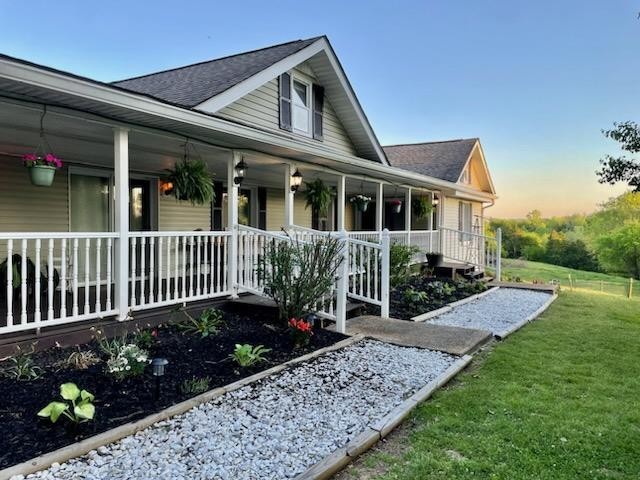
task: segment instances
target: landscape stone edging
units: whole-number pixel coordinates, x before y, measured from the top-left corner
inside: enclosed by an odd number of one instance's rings
[[[361,334],[357,334],[334,344],[309,353],[222,387],[219,387],[171,406],[134,422],[127,423],[51,452],[39,456],[21,463],[0,470],[0,480],[9,480],[12,476],[27,475],[48,468],[54,463],[62,463],[70,459],[78,457],[98,448],[122,439],[159,422],[186,412],[197,406],[210,401],[222,395],[263,379],[297,364],[320,356],[326,353],[344,348],[360,341],[367,337]]]
[[[534,320],[539,316],[557,299],[558,295],[557,293],[554,293],[544,304],[533,313],[527,317],[523,320],[513,325],[501,332],[494,335],[495,338],[502,340],[517,330],[521,328],[528,323]]]
[[[380,440],[385,437],[409,415],[415,407],[427,399],[438,389],[448,382],[471,362],[473,356],[465,355],[457,360],[438,377],[424,386],[393,409],[386,415],[368,426],[366,430],[357,435],[344,447],[339,448],[317,463],[294,478],[294,480],[325,480],[330,478],[349,464],[357,457],[368,450]]]
[[[450,303],[445,306],[438,309],[415,316],[410,319],[415,322],[423,322],[434,317],[444,314],[448,312],[454,308],[452,307],[460,306],[485,296],[492,292],[498,290],[501,286],[494,286],[484,292],[479,293],[454,302]]]

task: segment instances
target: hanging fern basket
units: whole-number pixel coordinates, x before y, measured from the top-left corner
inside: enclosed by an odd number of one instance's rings
[[[174,168],[167,170],[168,174],[165,180],[173,186],[165,193],[173,195],[177,199],[183,201],[188,201],[194,205],[203,205],[211,203],[215,199],[215,195],[212,177],[208,171],[206,163],[200,159],[192,160],[184,159],[175,164]]]
[[[328,213],[333,196],[333,192],[330,187],[326,186],[321,179],[317,179],[306,183],[305,197],[306,199],[306,208],[310,208],[321,217],[325,217]]]
[[[413,211],[417,218],[422,219],[427,217],[433,210],[433,206],[428,197],[422,197],[413,200],[412,205]]]

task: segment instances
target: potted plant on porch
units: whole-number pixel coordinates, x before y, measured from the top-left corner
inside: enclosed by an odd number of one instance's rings
[[[402,200],[398,199],[393,199],[388,203],[392,206],[394,213],[400,213],[400,212],[402,208],[402,204],[403,204]]]
[[[203,205],[208,204],[214,200],[215,196],[212,177],[208,170],[206,162],[201,159],[196,159],[190,160],[186,157],[181,161],[176,162],[174,168],[167,170],[168,174],[165,180],[168,186],[164,194],[171,194],[179,200],[185,201],[189,201],[194,205]]]
[[[323,217],[327,215],[334,195],[332,190],[320,179],[317,179],[306,183],[305,197],[306,201],[306,208],[311,207],[312,211],[319,216]]]
[[[362,212],[366,212],[368,207],[368,204],[371,202],[372,198],[362,194],[358,194],[350,198],[350,203],[354,204],[358,209],[358,210]]]
[[[433,211],[433,206],[431,202],[428,197],[423,197],[412,200],[412,207],[413,211],[417,218],[422,219],[427,218],[429,214]]]
[[[53,182],[56,170],[62,168],[63,164],[61,160],[51,153],[39,153],[37,150],[36,152],[23,155],[22,159],[24,166],[28,169],[30,177],[31,183],[36,186],[51,186]]]

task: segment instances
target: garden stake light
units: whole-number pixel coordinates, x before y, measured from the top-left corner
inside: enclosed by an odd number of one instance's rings
[[[169,363],[167,359],[158,357],[152,360],[151,364],[152,368],[152,372],[155,378],[155,386],[154,399],[158,400],[160,396],[161,377],[163,377],[165,373],[165,367]]]

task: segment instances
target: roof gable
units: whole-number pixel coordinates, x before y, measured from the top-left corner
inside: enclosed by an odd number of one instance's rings
[[[479,161],[474,164],[474,171],[485,179],[489,192],[495,193],[478,138],[472,138],[435,142],[429,142],[413,144],[392,145],[383,147],[389,162],[392,166],[455,183],[459,183],[462,173],[473,158],[477,157]]]
[[[388,165],[387,159],[359,102],[333,50],[326,37],[317,37],[306,40],[300,40],[263,49],[135,78],[114,82],[113,85],[157,98],[187,108],[213,114],[301,63],[306,62],[312,68],[353,144],[358,156]]]
[[[112,82],[116,86],[158,98],[183,107],[192,108],[225,91],[279,61],[314,43],[318,38],[304,40],[298,40],[270,47],[212,60],[128,79]]]

